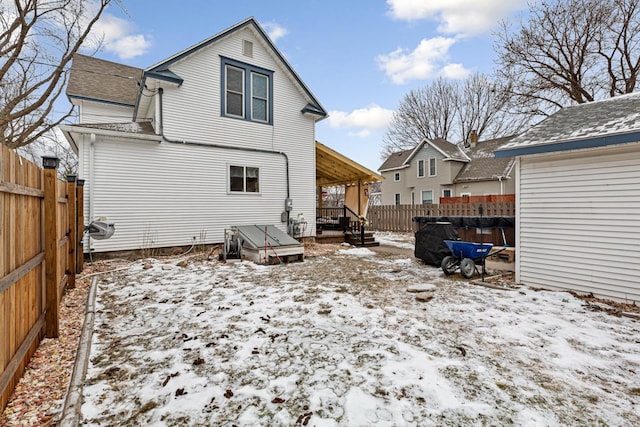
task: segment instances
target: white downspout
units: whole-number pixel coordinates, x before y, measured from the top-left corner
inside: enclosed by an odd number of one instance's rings
[[[95,154],[95,143],[96,137],[95,133],[90,133],[89,164],[89,215],[88,222],[93,221],[94,215],[94,197],[95,175],[95,166],[94,162]],[[86,236],[86,246],[88,250],[89,255],[91,256],[91,240],[87,233]],[[87,222],[87,219],[84,220]]]

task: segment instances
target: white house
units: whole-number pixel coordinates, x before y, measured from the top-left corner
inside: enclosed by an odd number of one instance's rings
[[[578,105],[563,109],[514,139],[495,152],[495,156],[517,156],[516,173],[516,245],[517,249],[516,280],[535,287],[570,290],[599,297],[626,302],[640,302],[640,134],[640,92],[601,101]]]
[[[94,251],[132,250],[156,247],[183,246],[197,242],[223,242],[225,228],[237,225],[272,224],[286,232],[291,219],[304,215],[315,218],[315,123],[327,116],[325,110],[278,50],[254,18],[249,18],[144,70],[80,55],[74,57],[67,94],[71,102],[79,107],[80,124],[60,127],[80,157],[79,178],[85,180],[85,217],[89,220],[105,217],[115,223],[116,232],[111,239],[91,242]],[[315,235],[315,222],[312,218],[305,229],[306,235]]]

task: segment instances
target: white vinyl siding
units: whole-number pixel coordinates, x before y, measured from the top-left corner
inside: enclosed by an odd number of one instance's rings
[[[246,153],[240,151],[162,143],[102,140],[94,144],[95,170],[85,189],[85,216],[89,222],[91,208],[94,218],[103,217],[115,222],[116,233],[110,239],[90,242],[95,252],[135,249],[145,249],[145,245],[157,247],[183,246],[193,244],[193,238],[205,233],[207,243],[222,242],[225,229],[233,225],[272,224],[286,232],[286,225],[279,220],[286,197],[286,173],[284,157],[276,154]],[[228,163],[242,164],[248,162],[260,164],[261,192],[235,196],[228,193]],[[295,216],[299,210],[297,197],[293,197]],[[84,156],[86,165],[90,158]]]
[[[133,116],[133,107],[122,106],[101,102],[96,102],[85,100],[81,102],[79,110],[79,123],[121,123],[131,121]]]
[[[254,224],[273,224],[286,232],[287,226],[280,218],[287,197],[286,160],[284,155],[167,143],[142,143],[97,139],[95,146],[94,197],[92,208],[95,216],[105,216],[116,223],[116,232],[110,240],[91,242],[96,251],[139,249],[146,230],[155,237],[155,246],[190,245],[203,229],[210,243],[223,241],[223,230],[233,225]],[[287,153],[289,164],[289,196],[293,201],[292,217],[302,214],[309,219],[315,212],[315,121],[300,112],[309,102],[292,82],[285,71],[264,48],[251,29],[247,27],[172,64],[171,70],[185,80],[180,87],[164,86],[163,105],[164,133],[170,139],[216,144]],[[242,56],[242,39],[254,43],[252,65],[273,71],[273,125],[229,118],[221,114],[221,56],[247,62],[247,57]],[[228,168],[230,164],[260,166],[260,194],[228,194]],[[89,180],[89,159],[85,155],[80,177]],[[315,235],[315,220],[310,220],[305,235]],[[89,203],[87,199],[86,216],[88,221]],[[88,141],[82,152],[88,151]]]
[[[640,252],[637,245],[640,240],[640,144],[632,144],[623,148],[588,150],[562,155],[558,154],[520,159],[519,191],[517,195],[519,215],[518,222],[518,280],[527,285],[555,289],[569,289],[606,298],[640,302]]]

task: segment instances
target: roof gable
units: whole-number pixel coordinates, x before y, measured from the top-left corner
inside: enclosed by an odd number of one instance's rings
[[[416,154],[422,149],[425,144],[428,144],[444,156],[444,160],[468,162],[469,159],[459,146],[443,139],[429,139],[425,138],[412,149],[396,152],[391,154],[377,170],[381,171],[397,169],[409,166],[411,161]]]
[[[167,75],[171,76],[172,81],[178,84],[182,83],[181,78],[170,71],[169,67],[177,62],[182,60],[203,48],[211,45],[222,39],[231,35],[245,28],[250,28],[264,44],[268,50],[285,71],[289,78],[308,101],[308,105],[304,108],[302,112],[311,114],[322,118],[327,116],[327,112],[300,78],[255,19],[251,17],[186,49],[144,70],[144,78],[163,78],[167,81]],[[139,90],[138,99],[139,99],[143,91]]]
[[[529,129],[508,143],[499,148],[495,153],[497,157],[503,157],[559,151],[571,149],[588,148],[617,144],[636,141],[640,141],[640,92],[637,92],[608,99],[564,108]]]

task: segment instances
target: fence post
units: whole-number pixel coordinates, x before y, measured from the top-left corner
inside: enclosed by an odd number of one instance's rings
[[[68,240],[69,248],[68,253],[67,270],[68,280],[67,287],[71,289],[75,287],[76,263],[77,229],[76,220],[77,216],[76,209],[76,201],[77,197],[76,192],[76,175],[67,175],[67,190],[68,200],[67,205],[68,213],[69,233]]]
[[[57,338],[59,335],[59,321],[58,310],[59,306],[58,273],[58,242],[57,233],[58,215],[57,168],[59,160],[55,157],[51,157],[43,156],[44,192],[44,235],[45,257],[45,335],[49,338]]]
[[[76,223],[77,236],[76,245],[76,273],[80,274],[83,270],[84,250],[83,251],[84,228],[84,185],[85,181],[82,179],[77,179],[76,196],[77,218],[75,219]]]

